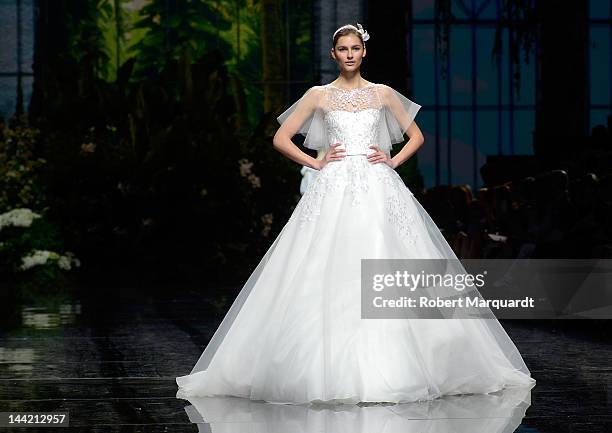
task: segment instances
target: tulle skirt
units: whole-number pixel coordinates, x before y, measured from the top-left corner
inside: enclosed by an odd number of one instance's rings
[[[307,403],[410,402],[434,399],[444,395],[491,393],[507,387],[532,386],[535,382],[516,347],[496,319],[361,319],[361,259],[458,259],[433,221],[395,171],[385,164],[371,164],[364,155],[353,155],[327,164],[308,187],[290,218],[247,281],[190,374],[176,378],[179,398],[199,396],[234,396],[274,403]]]

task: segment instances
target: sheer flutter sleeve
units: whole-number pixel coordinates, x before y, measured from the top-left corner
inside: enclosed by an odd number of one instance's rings
[[[278,122],[289,130],[291,136],[295,135],[299,133],[305,137],[303,145],[308,148],[316,150],[326,150],[330,147],[327,141],[327,137],[322,106],[324,94],[322,86],[313,86],[305,92],[303,96],[281,114],[277,118]]]
[[[379,95],[381,103],[383,109],[378,132],[378,141],[379,147],[387,153],[389,153],[393,144],[403,142],[404,135],[413,121],[421,106],[390,87],[386,85],[380,85],[379,90]]]

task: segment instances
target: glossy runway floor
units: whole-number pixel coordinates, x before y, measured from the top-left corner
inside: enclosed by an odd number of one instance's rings
[[[369,405],[346,407],[290,407],[232,398],[200,398],[189,401],[176,399],[175,376],[188,374],[236,293],[205,297],[195,291],[172,289],[173,295],[141,294],[126,289],[100,292],[95,295],[15,307],[13,316],[4,318],[0,338],[0,411],[68,411],[71,426],[63,428],[11,428],[10,431],[114,432],[335,433],[463,432],[467,433],[522,432],[612,432],[612,349],[610,344],[576,332],[562,331],[545,323],[504,322],[504,326],[519,348],[538,383],[531,391],[445,398],[431,402],[397,405]]]

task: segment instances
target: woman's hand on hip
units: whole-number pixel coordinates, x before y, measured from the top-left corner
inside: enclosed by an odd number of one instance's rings
[[[346,150],[337,148],[343,143],[334,143],[330,145],[330,150],[327,152],[322,160],[320,160],[318,169],[321,170],[328,162],[333,161],[337,161],[343,159],[346,155]]]
[[[395,164],[393,160],[383,151],[376,145],[371,145],[370,148],[375,149],[374,153],[367,155],[368,161],[373,164],[380,163],[384,163],[388,165],[395,170]]]

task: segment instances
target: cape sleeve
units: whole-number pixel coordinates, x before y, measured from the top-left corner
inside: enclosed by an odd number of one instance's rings
[[[403,142],[404,140],[404,135],[413,121],[421,106],[390,87],[386,85],[381,85],[379,89],[379,96],[383,109],[378,132],[378,143],[380,148],[389,154],[393,144]]]
[[[324,95],[324,92],[321,86],[314,86],[309,89],[292,105],[277,117],[278,123],[289,129],[290,135],[293,136],[299,133],[305,137],[303,145],[308,148],[316,150],[327,150],[329,146],[327,142],[327,135],[323,118],[322,100]]]

